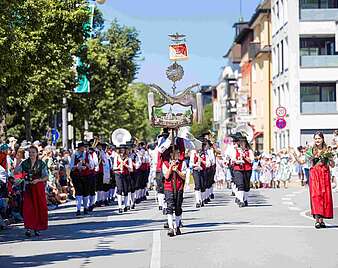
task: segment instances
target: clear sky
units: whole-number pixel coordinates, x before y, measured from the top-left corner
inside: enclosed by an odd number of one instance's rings
[[[155,83],[167,90],[171,87],[171,82],[166,78],[165,71],[170,64],[168,48],[170,41],[168,34],[179,32],[185,34],[189,50],[189,61],[179,62],[184,68],[185,74],[183,78],[177,85],[179,91],[189,85],[196,83],[203,85],[215,85],[220,75],[222,66],[226,65],[226,60],[222,57],[232,43],[234,36],[233,24],[238,21],[240,14],[240,0],[172,0],[168,1],[160,0],[106,0],[106,4],[98,6],[103,12],[107,26],[115,17],[120,24],[134,27],[139,34],[143,61],[138,61],[140,68],[136,80],[147,83]],[[249,20],[260,0],[242,0],[242,13],[245,20]]]

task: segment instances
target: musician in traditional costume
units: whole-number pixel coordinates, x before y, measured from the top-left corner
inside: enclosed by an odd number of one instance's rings
[[[114,169],[115,177],[117,188],[117,196],[119,211],[120,215],[123,212],[122,207],[122,194],[124,197],[124,212],[128,212],[128,193],[129,177],[131,170],[132,172],[133,164],[131,160],[131,159],[128,155],[127,147],[122,145],[118,148],[118,152],[114,158]]]
[[[84,211],[84,215],[88,214],[88,204],[90,191],[89,188],[90,183],[89,180],[90,171],[94,169],[94,162],[90,153],[85,150],[85,143],[79,143],[77,151],[72,155],[71,162],[71,175],[73,183],[75,188],[76,200],[76,208],[77,210],[76,215],[78,216],[82,214],[80,213],[82,204],[83,202]]]
[[[195,188],[195,192],[196,208],[200,208],[202,204],[202,195],[205,191],[203,180],[203,176],[202,171],[203,171],[203,167],[205,167],[205,158],[203,162],[202,158],[199,153],[196,149],[192,149],[190,153],[190,161],[189,165],[191,168],[194,181]]]
[[[252,163],[254,159],[254,154],[250,147],[250,146],[245,136],[240,133],[236,133],[233,139],[237,141],[237,146],[233,152],[232,159],[233,176],[233,180],[236,186],[237,190],[235,194],[238,202],[239,207],[248,206],[248,194],[250,190],[250,181],[252,170]]]
[[[98,143],[96,152],[98,164],[97,162],[97,205],[100,206],[105,205],[109,205],[109,195],[111,176],[110,170],[111,168],[110,162],[108,158],[108,156],[106,152],[106,144],[100,143]]]
[[[181,225],[182,213],[183,193],[187,166],[184,160],[180,157],[180,153],[177,147],[174,149],[168,149],[170,153],[169,159],[165,159],[163,162],[162,170],[165,179],[164,183],[164,187],[165,199],[167,203],[167,210],[168,228],[169,226],[168,234],[170,237],[181,234],[180,225]],[[173,213],[175,213],[175,226],[174,224]]]

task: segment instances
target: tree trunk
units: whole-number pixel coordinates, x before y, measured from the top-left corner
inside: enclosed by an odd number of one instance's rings
[[[25,112],[25,129],[26,139],[27,141],[31,141],[32,137],[31,132],[31,112],[28,107]]]
[[[5,118],[6,118],[5,114],[2,113],[2,111],[0,111],[0,143],[2,143],[6,142],[6,123]]]

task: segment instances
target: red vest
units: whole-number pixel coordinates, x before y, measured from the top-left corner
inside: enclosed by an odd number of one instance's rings
[[[83,169],[79,170],[79,175],[82,176],[89,176],[91,171],[90,170],[88,167],[84,167]],[[85,156],[85,164],[88,164],[89,162],[89,158],[88,153],[84,152]],[[77,159],[75,156],[75,161],[74,163],[76,167],[79,162],[80,162],[80,158]],[[77,166],[75,169],[77,170]]]
[[[244,159],[243,158],[244,162],[243,164],[236,164],[236,163],[233,165],[233,169],[239,171],[251,171],[252,169],[252,163],[247,161]],[[243,152],[243,156],[248,157],[249,157],[250,154],[249,150],[247,150]],[[240,153],[237,148],[236,151],[236,159],[239,160],[240,158]]]
[[[120,169],[116,171],[117,174],[128,175],[129,173],[129,169],[127,167],[123,166],[123,170],[121,171]],[[117,162],[117,166],[119,167],[121,163],[118,159]]]
[[[174,191],[174,187],[173,187],[175,179],[176,179],[176,191],[183,190],[184,186],[184,181],[176,172],[172,172],[169,178],[164,180],[164,190],[170,191]],[[182,171],[183,161],[180,161],[178,168],[179,171]],[[170,165],[168,161],[164,161],[163,163],[168,169]]]

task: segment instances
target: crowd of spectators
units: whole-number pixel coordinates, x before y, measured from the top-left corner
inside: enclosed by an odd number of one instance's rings
[[[10,137],[8,143],[0,144],[0,229],[6,229],[10,224],[23,222],[22,200],[25,175],[18,172],[20,166],[23,160],[28,159],[28,150],[31,145],[37,146],[39,153],[39,158],[45,162],[48,168],[48,181],[46,184],[46,196],[49,211],[55,209],[60,205],[70,200],[74,200],[74,189],[70,175],[70,165],[71,151],[63,150],[59,150],[45,142],[36,141],[32,144],[28,142],[24,141],[18,144],[16,138]]]

